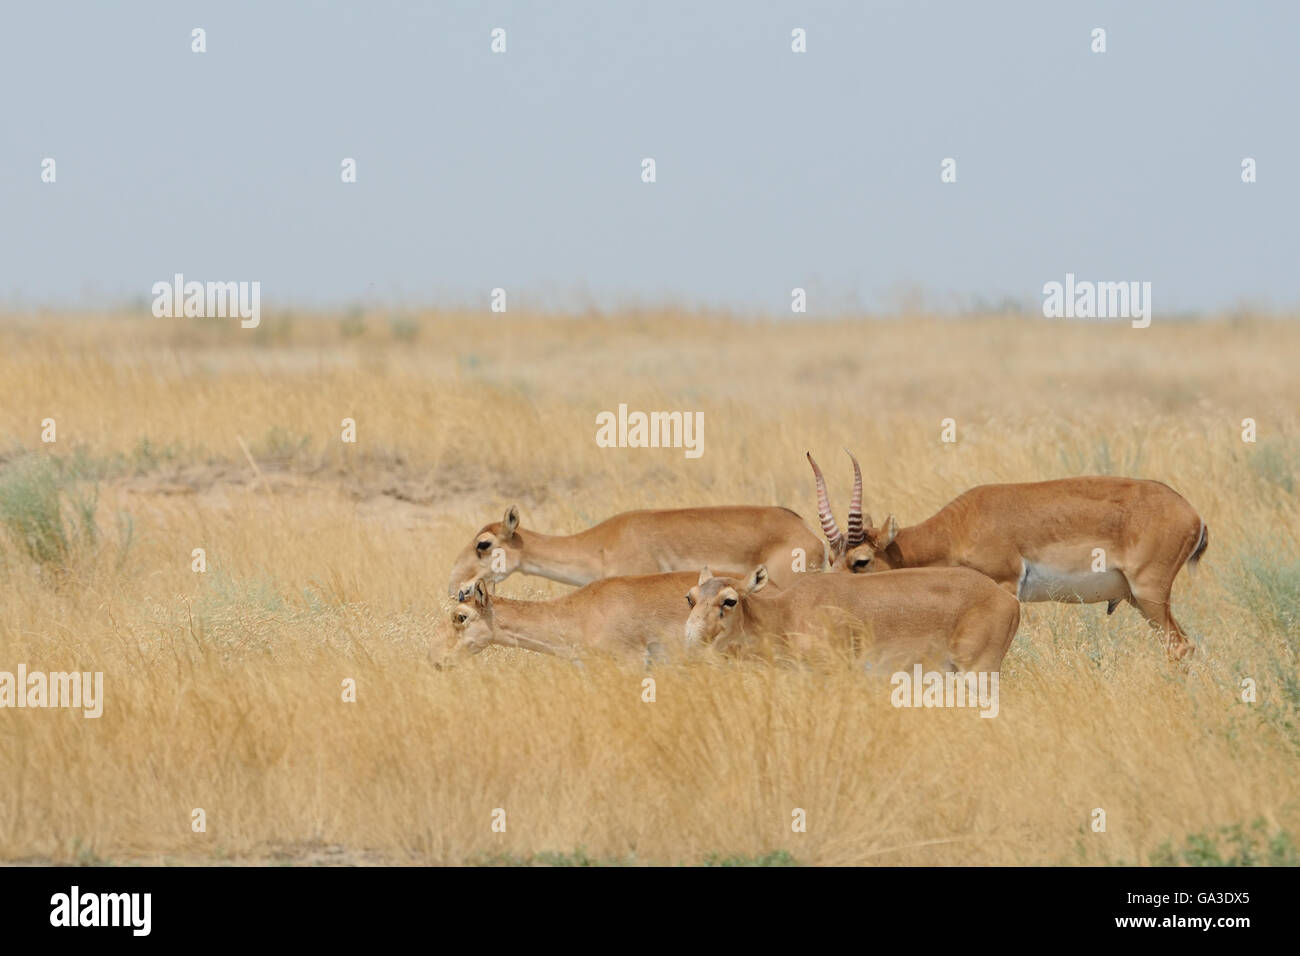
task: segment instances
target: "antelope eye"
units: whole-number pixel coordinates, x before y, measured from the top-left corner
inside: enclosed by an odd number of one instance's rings
[[[482,540],[477,543],[476,548],[480,554],[487,552],[491,546],[491,540]]]
[[[853,561],[852,566],[853,570],[859,570],[864,569],[870,564],[870,559],[866,558],[858,558]]]
[[[464,625],[468,620],[468,614],[464,612],[457,612],[454,618],[455,623],[459,625]]]
[[[695,605],[695,601],[691,594],[688,593],[686,596],[686,600],[689,606],[693,608]]]
[[[737,599],[733,597],[725,597],[722,602],[722,606],[725,608],[729,608],[734,607],[737,603]]]

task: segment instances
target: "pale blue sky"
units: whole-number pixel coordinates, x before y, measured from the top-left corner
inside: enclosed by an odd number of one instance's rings
[[[1084,279],[1152,281],[1156,310],[1300,306],[1300,56],[1300,4],[1285,2],[903,2],[891,3],[599,2],[103,3],[8,3],[0,36],[0,305],[92,305],[148,299],[150,286],[181,271],[190,280],[261,280],[263,310],[281,305],[486,305],[492,286],[508,288],[511,308],[666,303],[788,313],[791,287],[809,289],[809,313],[896,308],[913,289],[940,308],[1011,298],[1039,304],[1042,284],[1072,271]],[[358,159],[359,183],[340,183],[342,157]],[[939,183],[940,160],[957,158],[958,183]],[[191,27],[207,29],[208,53],[189,52]],[[508,54],[490,53],[489,31],[508,30]],[[1242,157],[1257,159],[1259,183],[1240,183]],[[640,183],[642,157],[657,159],[658,183]],[[790,53],[790,30],[807,29],[808,53]],[[1107,29],[1108,53],[1090,53],[1090,30]],[[58,183],[40,183],[40,161],[56,158]]]

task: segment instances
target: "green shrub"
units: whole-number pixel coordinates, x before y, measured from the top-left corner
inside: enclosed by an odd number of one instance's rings
[[[1270,835],[1264,820],[1260,817],[1248,827],[1238,824],[1220,827],[1216,830],[1187,835],[1181,848],[1175,848],[1167,841],[1151,854],[1150,863],[1156,866],[1300,866],[1300,853],[1288,831],[1280,830]]]
[[[1300,562],[1279,543],[1265,544],[1257,550],[1239,553],[1227,581],[1236,603],[1276,633],[1287,636],[1296,634],[1300,629]]]
[[[1277,440],[1271,440],[1260,444],[1249,452],[1247,458],[1250,468],[1254,474],[1267,483],[1282,489],[1289,494],[1294,494],[1296,489],[1296,475],[1300,468],[1297,464],[1298,455],[1296,446]]]
[[[41,565],[65,567],[74,544],[81,542],[93,546],[98,534],[94,519],[98,492],[92,487],[89,491],[76,487],[71,469],[61,467],[56,459],[43,454],[29,454],[10,461],[0,471],[0,524],[21,551]]]
[[[723,857],[718,854],[710,854],[705,861],[703,865],[713,867],[780,867],[797,865],[795,860],[787,851],[780,850],[754,857],[733,856]]]

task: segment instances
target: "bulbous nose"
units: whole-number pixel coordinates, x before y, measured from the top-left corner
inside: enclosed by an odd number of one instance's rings
[[[687,621],[685,631],[685,645],[687,650],[690,651],[697,649],[703,645],[704,641],[703,629],[700,623],[693,614]]]

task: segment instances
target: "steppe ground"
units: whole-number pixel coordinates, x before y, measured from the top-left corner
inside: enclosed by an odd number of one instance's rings
[[[1150,326],[1002,316],[774,323],[672,311],[572,317],[354,311],[343,315],[267,314],[253,331],[232,320],[17,313],[0,319],[0,670],[103,671],[106,702],[99,720],[64,710],[0,710],[0,861],[175,862],[1054,864],[1295,862],[1300,834],[1299,501],[1300,322],[1239,315]],[[1130,607],[1031,605],[1003,669],[1000,714],[891,708],[887,688],[851,668],[702,663],[656,669],[656,702],[642,702],[643,671],[595,659],[580,669],[563,660],[496,648],[453,670],[434,668],[448,633],[450,561],[476,530],[517,502],[527,527],[568,533],[626,509],[731,503],[784,504],[816,520],[806,449],[820,457],[842,516],[850,479],[846,445],[863,461],[869,512],[918,522],[973,484],[1088,474],[1138,475],[1166,481],[1196,506],[1212,533],[1198,573],[1178,577],[1173,609],[1200,646],[1190,673],[1177,670]],[[680,450],[598,449],[594,416],[622,403],[633,409],[704,411],[704,456],[690,461]],[[534,598],[563,592],[562,585],[514,576],[499,591]],[[356,444],[341,442],[342,419],[356,419]],[[940,442],[943,419],[955,420],[957,442]],[[807,832],[792,832],[793,809],[806,810]],[[56,442],[42,443],[42,420],[55,419]],[[1258,442],[1243,442],[1245,418],[1257,422]],[[192,571],[194,548],[206,550],[206,572]],[[506,810],[506,833],[492,831],[494,809]],[[356,703],[341,700],[346,678],[356,680]]]

